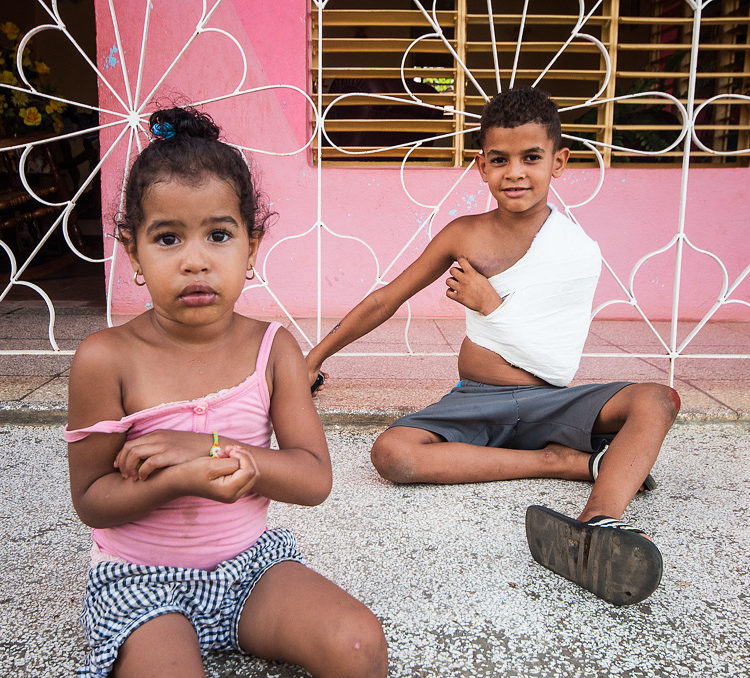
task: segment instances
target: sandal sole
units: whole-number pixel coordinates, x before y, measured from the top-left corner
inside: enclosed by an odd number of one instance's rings
[[[663,562],[661,554],[653,542],[636,533],[614,528],[593,527],[542,506],[529,506],[526,515],[526,534],[532,557],[542,566],[577,584],[613,605],[625,605],[638,603],[648,597],[658,586],[662,578]]]

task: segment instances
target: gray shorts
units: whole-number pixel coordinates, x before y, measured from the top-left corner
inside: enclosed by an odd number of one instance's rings
[[[441,436],[445,441],[466,443],[487,447],[500,447],[514,449],[540,449],[551,443],[559,443],[578,450],[591,453],[598,451],[611,441],[615,434],[593,434],[592,430],[596,419],[605,403],[631,382],[618,382],[567,387],[543,386],[496,386],[464,379],[439,401],[420,411],[405,415],[393,423],[391,427],[402,426],[423,429]]]

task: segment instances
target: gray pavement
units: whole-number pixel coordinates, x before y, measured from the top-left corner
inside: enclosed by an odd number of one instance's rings
[[[583,505],[589,489],[588,483],[541,480],[450,486],[394,486],[378,478],[367,452],[384,425],[376,416],[364,425],[325,416],[326,429],[334,465],[334,490],[325,504],[311,509],[272,503],[269,525],[292,528],[311,566],[366,603],[382,621],[390,647],[391,677],[494,676],[747,676],[750,663],[750,542],[748,498],[750,487],[750,422],[678,423],[670,433],[654,469],[659,488],[634,500],[624,518],[650,532],[662,551],[666,567],[661,586],[649,599],[635,606],[615,609],[533,563],[525,543],[523,519],[527,504],[541,503],[570,514]],[[59,425],[23,426],[0,425],[0,490],[4,499],[0,520],[3,576],[0,580],[0,676],[69,676],[86,650],[76,621],[85,580],[89,535],[72,510],[68,492],[66,452]],[[210,677],[306,675],[295,668],[232,655],[209,658],[206,669]]]
[[[524,511],[529,504],[540,503],[572,515],[583,505],[589,490],[587,483],[535,480],[455,486],[394,486],[378,478],[368,458],[372,441],[397,414],[431,403],[456,382],[456,357],[334,357],[325,364],[332,377],[316,402],[325,426],[334,466],[334,490],[322,507],[305,508],[272,503],[269,524],[293,529],[310,565],[366,603],[382,621],[390,647],[391,677],[476,676],[750,676],[750,539],[748,498],[750,487],[750,360],[693,360],[680,363],[675,384],[684,402],[679,421],[668,437],[653,473],[661,485],[652,494],[636,497],[624,518],[651,533],[664,554],[665,570],[662,586],[643,603],[627,608],[614,608],[533,563],[524,539]],[[0,676],[68,676],[82,659],[86,648],[77,621],[85,580],[90,536],[72,509],[68,491],[66,450],[60,433],[65,419],[70,355],[0,357],[0,490],[4,500],[0,518],[0,568]],[[0,311],[0,350],[49,348],[45,309],[6,305]],[[584,358],[576,382],[628,379],[666,383],[665,361],[629,358]],[[602,322],[593,325],[586,350],[596,353],[654,350],[640,323]],[[410,327],[410,344],[415,351],[456,353],[464,332],[461,320],[417,320]],[[250,676],[288,677],[307,675],[296,668],[227,654],[207,660],[209,677]],[[695,351],[716,354],[748,353],[750,323],[717,323],[704,328]],[[61,349],[74,349],[82,338],[105,325],[102,309],[83,307],[64,308],[55,325]],[[351,346],[351,352],[404,351],[404,321],[394,320]],[[313,337],[314,321],[300,321],[304,331]]]

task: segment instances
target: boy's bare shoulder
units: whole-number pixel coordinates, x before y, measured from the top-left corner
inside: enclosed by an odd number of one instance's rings
[[[481,213],[477,214],[465,215],[458,217],[446,225],[440,233],[446,233],[452,237],[461,237],[474,232],[486,229],[490,225],[489,213]]]
[[[486,247],[488,239],[492,237],[494,232],[492,220],[489,213],[464,215],[453,220],[443,228],[435,239],[441,238],[444,246],[453,254],[454,260],[459,256],[465,256],[470,259],[474,250]]]

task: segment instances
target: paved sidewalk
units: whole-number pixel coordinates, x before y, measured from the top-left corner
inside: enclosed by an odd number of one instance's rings
[[[531,480],[452,486],[394,486],[380,479],[369,462],[369,448],[382,426],[326,425],[334,470],[333,493],[322,506],[309,508],[272,503],[268,523],[292,528],[309,565],[367,604],[381,620],[389,645],[391,678],[559,678],[724,677],[747,676],[750,663],[750,542],[747,499],[750,491],[750,422],[719,423],[680,423],[670,432],[653,472],[660,487],[633,500],[624,518],[650,532],[663,553],[665,568],[661,585],[651,597],[634,606],[615,608],[533,563],[526,545],[523,520],[527,505],[538,502],[572,515],[584,504],[590,485],[581,481]],[[85,645],[77,620],[85,582],[90,536],[71,508],[68,491],[66,449],[58,426],[1,426],[0,492],[5,501],[0,516],[1,563],[0,590],[0,676],[58,678],[68,677],[84,657]],[[307,675],[295,668],[230,654],[206,660],[208,678],[289,678]]]
[[[444,356],[380,356],[370,357],[334,356],[324,365],[331,378],[317,401],[323,415],[337,417],[345,413],[380,415],[383,420],[434,402],[457,382],[456,354],[464,337],[464,321],[439,319],[411,321],[408,339],[413,352],[452,354]],[[748,418],[750,411],[750,360],[684,358],[678,360],[675,385],[682,398],[682,419],[728,421]],[[1,356],[0,361],[0,421],[40,420],[52,416],[64,417],[70,356]],[[574,383],[622,380],[668,382],[668,360],[660,358],[584,357]],[[585,349],[588,353],[659,353],[659,342],[643,322],[594,321]],[[49,349],[47,309],[7,305],[0,313],[0,349]],[[689,345],[690,353],[715,354],[750,354],[750,323],[709,322]],[[55,333],[61,349],[74,350],[82,338],[106,325],[102,310],[80,307],[63,308],[56,322]],[[404,337],[406,320],[394,319],[345,349],[345,353],[407,353]],[[305,319],[298,322],[307,337],[315,338],[315,320]],[[306,351],[309,346],[291,323],[285,322]],[[661,336],[668,338],[668,323],[654,323]],[[677,333],[680,340],[693,328],[689,323]],[[324,321],[323,334],[333,326],[334,320]]]
[[[379,479],[368,458],[372,442],[394,415],[432,402],[457,381],[455,357],[338,357],[325,364],[332,378],[318,400],[334,467],[334,490],[326,502],[315,509],[272,503],[268,524],[292,528],[310,565],[367,604],[382,622],[389,645],[391,673],[393,678],[598,677],[745,676],[750,662],[750,546],[747,497],[750,493],[750,360],[687,360],[678,366],[676,386],[684,400],[680,420],[668,436],[653,472],[660,486],[653,492],[636,497],[623,518],[649,532],[664,554],[665,569],[661,587],[642,604],[615,609],[535,564],[528,553],[523,523],[526,506],[537,502],[574,516],[587,499],[589,483],[550,480],[532,480],[453,486],[396,486]],[[70,356],[0,356],[0,492],[6,509],[0,512],[0,676],[68,677],[86,653],[77,618],[84,588],[90,536],[70,504],[65,445],[62,440]],[[627,379],[667,382],[666,361],[634,358],[586,358],[576,382]],[[0,347],[47,348],[46,317],[35,309],[19,308],[0,315]],[[641,328],[629,323],[595,323],[586,350],[599,353],[657,349]],[[230,654],[206,660],[208,678],[250,677],[289,678],[307,675],[298,669]],[[455,353],[464,334],[461,321],[428,320],[411,323],[410,344],[415,352]],[[707,353],[748,353],[750,326],[716,322],[703,331],[692,350]],[[58,317],[57,334],[62,349],[74,349],[82,337],[105,325],[100,311],[73,307]],[[396,320],[348,348],[349,352],[403,352],[404,321]],[[304,320],[303,330],[312,336],[314,323]]]

